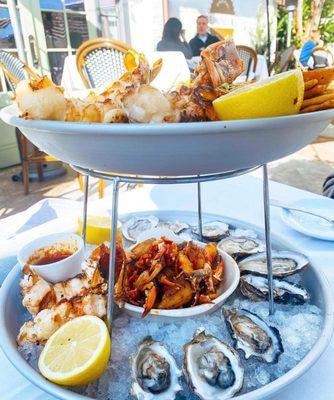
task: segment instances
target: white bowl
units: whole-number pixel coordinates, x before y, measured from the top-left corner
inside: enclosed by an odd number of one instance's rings
[[[223,279],[219,287],[218,292],[220,295],[209,304],[205,304],[179,309],[152,309],[145,319],[152,320],[165,320],[169,322],[174,321],[181,321],[186,318],[212,313],[224,303],[232,294],[238,286],[240,277],[240,273],[239,268],[235,260],[226,253],[218,249],[218,251],[223,260],[224,268]],[[137,243],[129,249],[134,247],[139,243],[150,238],[159,238],[163,235],[176,243],[181,243],[185,240],[181,236],[177,236],[171,231],[167,229],[154,228],[154,229],[145,231],[138,236]],[[141,318],[144,308],[127,303],[124,304],[124,309],[127,314],[133,317]],[[201,247],[205,247],[204,243],[196,241],[192,241]]]
[[[69,247],[75,250],[72,255],[60,261],[43,265],[35,265],[29,264],[30,268],[42,278],[49,282],[54,283],[60,282],[71,278],[82,272],[82,263],[84,260],[84,243],[81,236],[71,233],[58,233],[40,237],[30,242],[20,249],[18,253],[18,260],[22,268],[26,265],[29,258],[36,250],[59,243],[65,243],[71,246]]]
[[[326,128],[334,116],[334,109],[317,112],[270,118],[228,121],[183,123],[143,124],[65,122],[41,120],[27,120],[19,117],[19,112],[14,104],[1,109],[0,116],[6,123],[19,127],[21,132],[33,143],[42,150],[67,163],[92,169],[123,174],[166,176],[177,176],[210,174],[258,166],[291,154],[304,147]]]

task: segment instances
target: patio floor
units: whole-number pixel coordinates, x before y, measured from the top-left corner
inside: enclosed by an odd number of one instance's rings
[[[289,185],[315,193],[322,194],[322,184],[324,180],[334,169],[334,138],[326,137],[319,137],[316,141],[295,154],[270,164],[269,174],[272,180]],[[23,184],[12,181],[11,176],[20,173],[20,166],[6,169],[0,171],[0,219],[24,210],[38,201],[46,197],[52,197],[65,198],[75,200],[81,200],[84,194],[80,191],[75,172],[68,167],[68,173],[63,177],[47,181],[30,183],[30,194],[25,196],[23,192]],[[98,199],[97,188],[97,180],[91,178],[89,196],[94,199]],[[111,189],[109,181],[106,185],[105,196],[110,195]],[[261,171],[255,171],[253,175],[261,176]]]

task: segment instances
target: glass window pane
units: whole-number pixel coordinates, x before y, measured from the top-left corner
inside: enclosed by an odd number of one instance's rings
[[[67,15],[69,31],[71,46],[73,48],[78,48],[81,44],[83,42],[87,40],[88,40],[88,30],[86,18],[84,15],[73,14],[71,13],[67,13]]]
[[[43,9],[61,10],[63,10],[63,5],[61,0],[40,0],[40,8]]]
[[[67,52],[49,52],[48,55],[50,67],[51,75],[53,82],[54,82],[59,85],[61,81],[63,69],[64,62],[65,58],[68,54]]]
[[[63,48],[67,47],[67,43],[66,36],[64,16],[63,13],[51,12],[42,12],[42,16],[46,39],[48,49],[49,48]]]
[[[84,0],[65,0],[65,6],[67,10],[80,11],[85,11],[84,4]]]
[[[12,27],[10,20],[9,13],[7,8],[0,8],[0,48],[14,48],[16,47],[14,35]]]

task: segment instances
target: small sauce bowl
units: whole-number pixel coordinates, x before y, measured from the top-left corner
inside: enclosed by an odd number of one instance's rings
[[[84,260],[84,243],[81,236],[71,233],[57,233],[40,237],[30,242],[21,248],[18,253],[18,260],[22,268],[27,265],[38,275],[45,280],[51,283],[57,283],[71,278],[82,272],[82,263]]]

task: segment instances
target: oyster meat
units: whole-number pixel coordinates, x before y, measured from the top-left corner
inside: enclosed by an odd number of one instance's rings
[[[275,302],[294,304],[294,305],[303,304],[308,301],[310,297],[307,291],[301,286],[279,279],[273,279],[273,294]],[[240,277],[240,289],[243,295],[253,301],[268,300],[269,295],[268,280],[267,278],[250,274],[247,274]]]
[[[164,400],[173,400],[177,392],[181,390],[179,379],[182,373],[177,367],[175,360],[162,343],[155,341],[150,337],[146,337],[140,344],[137,353],[131,356],[131,367],[133,382],[131,389],[131,393],[139,400],[149,400],[153,399]]]
[[[270,326],[263,320],[255,314],[245,309],[234,309],[223,308],[222,312],[227,326],[234,341],[235,347],[244,351],[246,359],[253,357],[264,361],[268,363],[276,363],[280,355],[284,352],[280,335],[278,330],[274,327]]]
[[[164,228],[169,229],[175,233],[176,234],[178,234],[184,230],[189,228],[189,225],[185,223],[177,221],[160,221],[158,225],[160,228]]]
[[[272,258],[273,276],[278,277],[282,277],[294,274],[301,271],[301,269],[308,265],[309,261],[304,255],[297,253],[289,251],[272,251]],[[268,273],[267,268],[267,264],[266,253],[262,252],[248,257],[239,262],[238,265],[241,273],[250,273],[267,276]]]
[[[229,235],[229,225],[223,222],[219,221],[213,221],[205,223],[202,226],[202,235],[204,239],[211,241],[218,241],[225,237]],[[192,232],[197,235],[199,236],[200,235],[199,228],[198,226],[192,228]]]
[[[129,241],[136,243],[137,241],[137,236],[144,231],[154,228],[158,225],[159,221],[158,217],[152,216],[145,217],[133,217],[128,220],[122,224],[122,232],[124,237]]]
[[[193,391],[203,400],[222,400],[231,398],[242,389],[244,374],[244,369],[240,362],[238,353],[231,347],[215,337],[211,335],[206,335],[205,331],[199,331],[190,342],[184,345],[184,356],[183,369],[186,376]]]
[[[259,253],[265,251],[265,243],[257,238],[247,237],[245,236],[241,237],[237,237],[231,236],[221,240],[218,244],[217,247],[221,250],[227,253],[231,256],[237,260],[239,260],[250,255]]]

